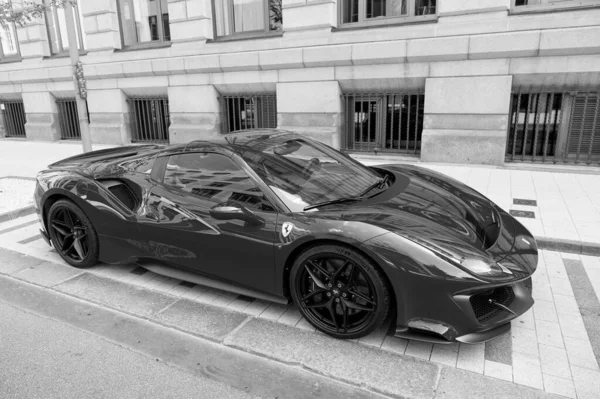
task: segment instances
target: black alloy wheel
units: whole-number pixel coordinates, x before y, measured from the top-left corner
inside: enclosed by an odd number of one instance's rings
[[[291,270],[291,285],[292,297],[302,313],[312,325],[321,331],[337,338],[353,339],[365,336],[379,327],[385,319],[389,311],[390,297],[386,281],[379,270],[372,263],[357,252],[349,248],[332,245],[326,245],[311,248],[298,257]]]
[[[54,247],[59,254],[66,262],[75,267],[82,268],[86,268],[92,266],[98,262],[98,247],[97,236],[88,218],[78,206],[71,202],[66,200],[61,200],[53,204],[48,214],[47,227]]]

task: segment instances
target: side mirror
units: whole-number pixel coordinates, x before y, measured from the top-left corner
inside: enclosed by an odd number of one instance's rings
[[[210,214],[214,219],[221,220],[241,220],[253,225],[262,225],[266,222],[262,218],[246,208],[234,202],[225,202],[215,206],[210,209]]]

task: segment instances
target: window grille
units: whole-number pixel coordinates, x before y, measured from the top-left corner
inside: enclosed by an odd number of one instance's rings
[[[259,128],[275,128],[277,125],[277,115],[276,94],[240,94],[238,95],[226,95],[220,97],[222,112],[222,132],[227,133],[240,130],[245,130]]]
[[[353,151],[373,151],[409,153],[416,154],[420,153],[424,110],[424,94],[416,92],[414,93],[353,93],[344,95],[345,123],[345,130],[343,148]]]
[[[168,97],[130,97],[128,100],[130,111],[132,118],[132,142],[169,142],[169,133],[170,119]]]
[[[4,122],[6,137],[26,137],[25,125],[26,121],[26,116],[23,103],[20,99],[15,101],[2,101],[0,104]]]
[[[521,91],[512,94],[509,126],[506,155],[508,161],[552,162],[556,163],[560,161],[590,164],[595,161],[600,160],[600,97],[598,91],[543,91]]]
[[[76,100],[72,98],[62,98],[56,100],[60,129],[61,139],[66,140],[77,140],[81,139],[81,135]]]

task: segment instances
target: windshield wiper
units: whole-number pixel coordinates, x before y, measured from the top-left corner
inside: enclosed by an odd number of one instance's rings
[[[380,188],[384,186],[388,181],[389,180],[389,176],[387,173],[383,178],[379,180],[370,186],[357,196],[359,197],[363,197],[369,192],[376,188]]]
[[[387,173],[385,176],[370,186],[357,196],[351,197],[344,197],[328,201],[323,202],[305,207],[304,211],[324,206],[343,203],[350,202],[355,202],[363,200],[367,198],[366,194],[375,188],[380,188],[384,186],[389,180],[389,176]]]
[[[364,199],[361,195],[357,197],[345,197],[332,200],[326,201],[305,207],[303,210],[306,211],[311,209],[318,208],[324,206],[342,203],[360,201]]]

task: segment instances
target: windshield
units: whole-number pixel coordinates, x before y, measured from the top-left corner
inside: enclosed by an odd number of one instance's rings
[[[369,168],[332,149],[303,139],[293,138],[286,140],[266,140],[259,146],[254,146],[240,154],[243,158],[287,206],[293,212],[301,212],[307,207],[329,201],[358,196],[371,186],[381,180],[381,176]]]

